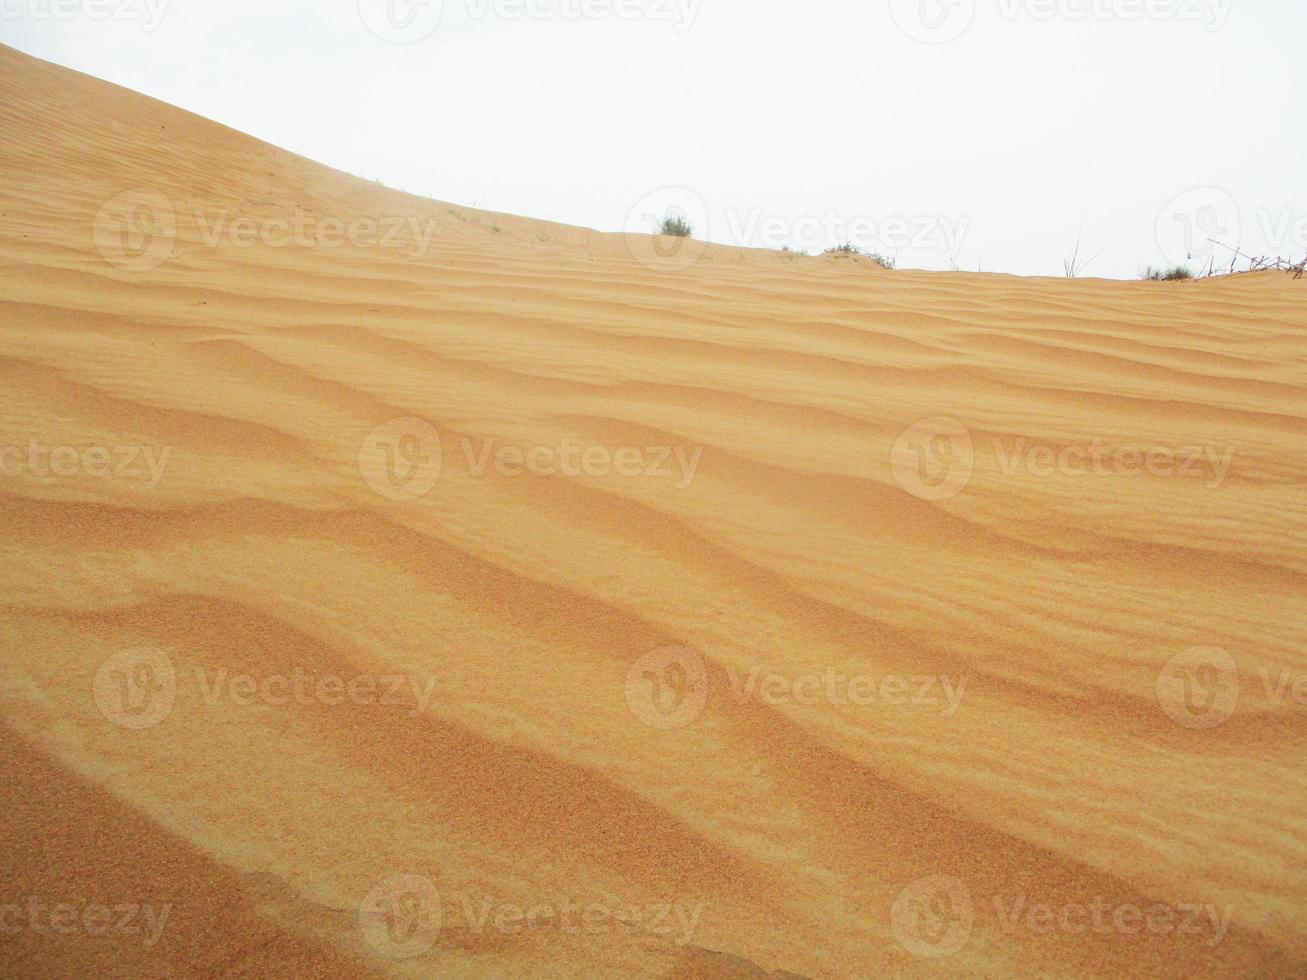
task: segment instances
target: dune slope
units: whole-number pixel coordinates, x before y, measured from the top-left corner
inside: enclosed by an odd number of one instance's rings
[[[1307,282],[1267,273],[1183,285],[881,271],[868,263],[627,238],[434,203],[349,177],[145,97],[0,48],[0,768],[0,972],[14,976],[327,975],[614,977],[1078,976],[1307,976],[1307,454]]]

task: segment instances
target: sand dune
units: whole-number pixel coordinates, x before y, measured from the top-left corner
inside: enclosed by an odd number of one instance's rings
[[[1307,973],[1307,649],[1307,282],[1267,273],[1176,285],[879,270],[872,263],[610,235],[423,200],[333,171],[145,97],[0,48],[0,297],[2,644],[0,971],[10,976],[359,975],[518,977],[1302,976]]]

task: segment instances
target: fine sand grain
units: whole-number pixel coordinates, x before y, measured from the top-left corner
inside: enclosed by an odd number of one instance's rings
[[[156,101],[0,48],[0,639],[0,975],[17,976],[913,977],[1304,977],[1307,967],[1307,282],[1269,273],[1177,284],[884,271],[862,258],[806,257],[598,233],[432,202],[350,177]]]

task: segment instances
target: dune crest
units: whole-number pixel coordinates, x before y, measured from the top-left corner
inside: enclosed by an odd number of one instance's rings
[[[1301,976],[1307,974],[1307,783],[1300,752],[1307,725],[1307,282],[1270,272],[1177,285],[880,270],[874,263],[607,234],[423,200],[342,174],[141,95],[0,48],[0,369],[4,394],[0,495],[4,886],[0,970],[7,975],[368,975],[693,977],[996,976]],[[105,924],[90,906],[128,906],[138,929]],[[75,907],[67,932],[49,925],[58,904]]]

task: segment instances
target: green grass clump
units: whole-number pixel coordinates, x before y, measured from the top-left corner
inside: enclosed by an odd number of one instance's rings
[[[1189,268],[1182,266],[1176,266],[1169,269],[1155,269],[1148,266],[1143,275],[1143,279],[1150,281],[1184,281],[1191,280],[1195,277]]]
[[[684,217],[677,215],[668,215],[662,220],[659,231],[660,235],[684,238],[690,238],[693,234],[693,228]]]

